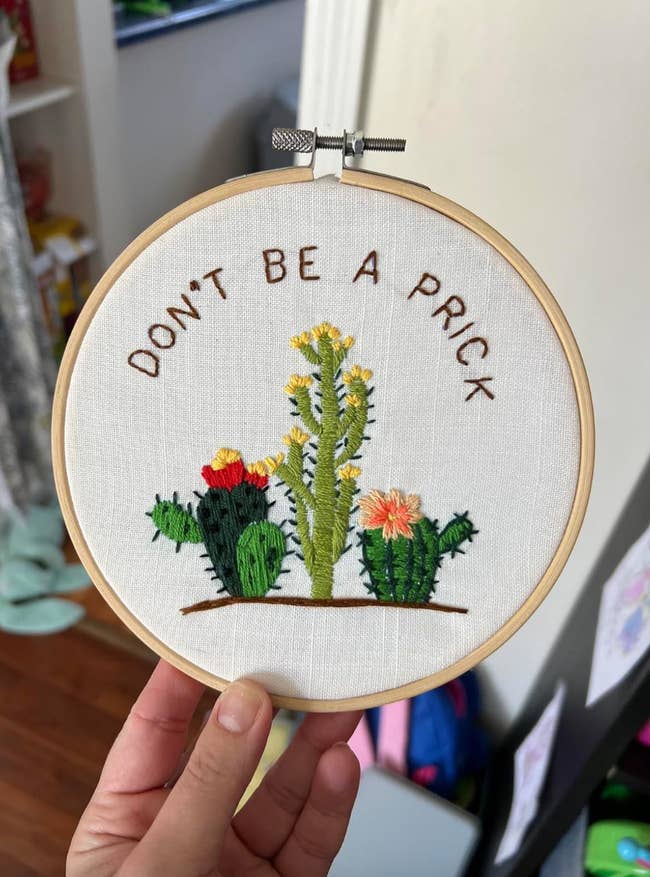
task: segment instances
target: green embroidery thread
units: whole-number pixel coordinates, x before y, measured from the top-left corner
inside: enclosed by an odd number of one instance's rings
[[[163,533],[168,538],[176,543],[176,552],[180,550],[181,545],[187,542],[196,544],[202,541],[201,531],[193,515],[190,502],[185,510],[177,501],[178,497],[174,492],[172,500],[162,500],[156,494],[156,504],[151,512],[146,512],[152,519],[157,528],[152,538],[153,542]]]
[[[355,341],[351,336],[341,339],[341,330],[325,322],[294,337],[290,342],[316,370],[309,375],[292,375],[285,388],[307,432],[295,426],[283,440],[289,448],[286,462],[283,455],[267,460],[269,474],[274,474],[288,486],[296,516],[296,530],[306,568],[312,581],[311,595],[315,600],[332,598],[334,566],[347,546],[350,518],[357,479],[362,471],[349,463],[357,459],[368,421],[371,370],[356,366],[341,375],[341,367]],[[313,453],[304,449],[308,440]],[[310,396],[313,386],[315,399]]]
[[[382,601],[413,603],[428,602],[435,591],[437,571],[440,567],[443,555],[448,553],[452,558],[458,553],[464,553],[460,546],[478,533],[466,513],[456,516],[439,533],[437,520],[432,521],[423,516],[419,508],[420,500],[416,495],[406,496],[394,488],[386,494],[376,490],[360,500],[361,515],[360,522],[364,528],[359,534],[359,544],[362,550],[362,565],[370,580],[369,591]]]

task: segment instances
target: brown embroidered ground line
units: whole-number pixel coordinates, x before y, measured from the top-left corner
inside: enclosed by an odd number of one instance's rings
[[[181,613],[185,615],[190,613],[214,609],[233,604],[250,603],[285,605],[292,605],[319,608],[349,608],[368,607],[418,609],[423,609],[451,613],[468,614],[467,608],[453,606],[431,602],[410,603],[393,601],[380,601],[375,598],[319,599],[292,597],[225,597],[220,599],[205,600],[181,609]]]

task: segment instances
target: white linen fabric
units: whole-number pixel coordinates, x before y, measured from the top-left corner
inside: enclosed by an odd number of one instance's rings
[[[576,488],[580,447],[578,408],[569,366],[549,318],[518,272],[482,238],[436,211],[393,195],[348,186],[329,178],[256,190],[206,207],[175,225],[144,250],[114,283],[87,329],[72,374],[65,415],[65,455],[72,500],[82,533],[103,575],[125,606],[157,637],[177,653],[224,680],[250,674],[278,695],[327,700],[378,693],[440,671],[469,653],[497,631],[530,596],[553,557],[564,532]],[[200,473],[219,447],[237,448],[249,462],[286,449],[280,439],[297,422],[283,388],[290,374],[310,370],[288,339],[326,320],[357,339],[347,361],[372,369],[375,407],[359,464],[361,492],[395,487],[420,496],[423,513],[443,523],[466,509],[479,532],[464,555],[444,559],[434,600],[469,608],[466,615],[387,607],[341,608],[240,604],[183,616],[179,608],[218,596],[200,545],[184,544],[179,553],[165,537],[152,542],[154,494],[186,502],[205,489]],[[456,348],[470,333],[452,341],[432,312],[452,293],[463,297],[468,315],[448,332],[474,320],[473,332],[487,339],[490,353],[469,368],[456,361]],[[335,567],[335,596],[365,597],[356,540]],[[282,594],[309,597],[310,581],[303,563],[294,555],[284,562],[291,574],[281,576]],[[160,373],[154,379],[128,366],[127,357],[137,348],[150,348],[160,357]],[[274,285],[265,281],[263,249],[283,249],[288,276]],[[173,326],[177,342],[168,350],[155,350],[146,333],[155,322]],[[167,316],[167,307],[182,306],[181,293],[188,294],[201,320],[186,319],[184,331]],[[480,393],[468,402],[465,378],[490,374],[493,400]],[[442,281],[437,296],[408,296],[425,270]],[[308,253],[317,281],[300,280],[297,254],[305,245],[319,248]],[[272,520],[281,521],[288,513],[282,490],[271,478]],[[379,279],[353,277],[370,250],[376,250]],[[218,267],[226,299],[202,276]],[[200,290],[189,291],[192,279],[200,280]]]

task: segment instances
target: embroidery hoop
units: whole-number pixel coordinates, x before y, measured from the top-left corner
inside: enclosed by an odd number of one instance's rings
[[[391,177],[344,167],[340,177],[340,185],[371,189],[400,197],[431,208],[472,231],[497,250],[522,278],[545,312],[559,340],[569,367],[575,392],[579,422],[580,448],[576,488],[565,531],[543,575],[522,605],[497,631],[462,658],[440,671],[399,686],[371,694],[329,700],[272,695],[275,706],[304,711],[335,711],[365,708],[413,696],[443,684],[475,666],[511,637],[542,602],[559,576],[576,541],[586,510],[592,479],[594,455],[594,427],[591,397],[583,361],[572,332],[559,306],[543,281],[523,256],[503,237],[485,222],[461,206],[417,184]],[[76,551],[99,591],[124,624],[157,654],[179,669],[210,687],[222,690],[229,682],[196,665],[161,641],[126,607],[106,579],[88,547],[75,512],[66,468],[64,437],[66,407],[72,374],[83,339],[100,305],[122,273],[155,240],[178,223],[202,209],[223,200],[263,188],[314,181],[313,168],[301,166],[252,175],[231,181],[196,196],[167,213],[135,239],[107,270],[88,300],[74,328],[63,357],[54,398],[52,420],[52,450],[55,481],[64,518]]]

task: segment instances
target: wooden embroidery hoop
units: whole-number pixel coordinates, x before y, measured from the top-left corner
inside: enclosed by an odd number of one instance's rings
[[[540,605],[559,576],[576,541],[585,513],[591,486],[594,458],[594,425],[592,404],[588,381],[582,358],[571,329],[551,292],[529,263],[509,242],[485,222],[464,208],[418,184],[378,174],[344,168],[340,177],[341,184],[372,189],[405,198],[435,210],[471,230],[495,248],[519,274],[536,297],[552,324],[568,362],[575,390],[580,424],[580,456],[576,488],[565,532],[541,579],[528,598],[501,628],[474,650],[445,669],[395,688],[362,696],[325,700],[272,695],[274,706],[296,710],[327,712],[366,708],[414,696],[443,684],[472,668],[509,639]],[[167,230],[196,212],[217,202],[255,190],[280,185],[314,181],[313,167],[293,167],[248,176],[225,183],[188,200],[159,219],[135,239],[106,271],[86,303],[65,349],[54,395],[52,418],[52,451],[55,482],[65,523],[78,555],[101,594],[124,624],[157,654],[185,673],[212,688],[222,690],[229,682],[204,670],[177,653],[156,637],[128,610],[107,581],[89,550],[74,509],[66,470],[64,435],[66,406],[72,372],[83,340],[97,310],[119,277],[142,252]]]

